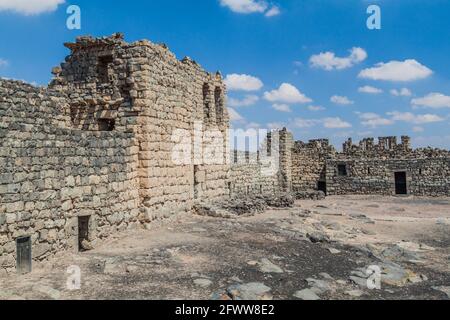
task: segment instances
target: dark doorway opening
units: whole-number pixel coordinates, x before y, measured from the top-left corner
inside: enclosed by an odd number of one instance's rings
[[[327,192],[327,185],[325,181],[319,181],[318,184],[318,191],[323,191],[325,194],[326,196]]]
[[[396,172],[395,175],[395,189],[396,195],[407,195],[407,179],[406,172]]]
[[[101,131],[113,131],[115,128],[115,121],[112,119],[98,119],[97,124],[98,122],[98,130]]]
[[[83,252],[88,250],[85,242],[89,242],[89,223],[90,217],[88,216],[81,216],[79,217],[78,218],[78,240],[79,252]]]
[[[31,242],[31,238],[29,237],[21,237],[16,240],[17,253],[16,258],[16,268],[18,273],[21,274],[25,274],[31,272],[32,268],[32,263]]]

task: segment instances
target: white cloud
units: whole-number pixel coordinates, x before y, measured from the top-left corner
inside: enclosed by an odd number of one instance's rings
[[[307,103],[312,102],[312,100],[299,91],[296,87],[288,83],[283,83],[279,88],[279,89],[264,93],[264,97],[267,101],[288,104],[303,103]]]
[[[229,98],[228,101],[228,105],[231,107],[237,107],[235,108],[242,107],[246,107],[251,106],[255,104],[259,101],[259,97],[255,95],[246,95],[242,100],[233,98]]]
[[[389,92],[393,95],[396,96],[400,96],[407,97],[412,96],[412,92],[407,88],[403,88],[399,90],[395,89],[393,89]]]
[[[354,101],[351,101],[348,97],[344,96],[335,95],[330,98],[330,101],[333,103],[341,105],[350,105],[354,104]]]
[[[277,111],[289,113],[292,112],[292,111],[289,105],[285,104],[273,104],[273,109],[277,110]]]
[[[396,122],[391,119],[384,118],[377,114],[373,113],[357,113],[362,121],[361,124],[368,127],[375,128],[381,126],[393,125]]]
[[[259,78],[252,76],[244,74],[231,74],[227,75],[224,81],[229,91],[257,91],[263,87],[263,82]]]
[[[0,59],[0,67],[5,67],[9,65],[9,62],[8,61],[1,58]]]
[[[329,71],[334,70],[340,70],[344,69],[349,68],[365,60],[368,56],[366,51],[361,48],[355,47],[350,50],[349,56],[342,58],[338,57],[332,52],[326,52],[311,56],[310,61],[311,66]]]
[[[267,127],[272,130],[276,130],[281,129],[285,127],[285,124],[284,124],[280,122],[272,122],[274,123],[269,123],[268,122]]]
[[[408,112],[403,112],[393,111],[393,112],[386,113],[393,118],[392,119],[392,120],[397,121],[401,121],[416,124],[422,124],[440,122],[445,120],[445,119],[437,115],[433,114],[424,114],[418,115]]]
[[[281,14],[281,12],[278,6],[274,6],[268,10],[265,14],[266,17],[271,17],[276,16],[280,14]]]
[[[0,11],[11,11],[26,15],[37,15],[46,12],[51,12],[56,10],[59,5],[65,2],[64,0],[0,0]]]
[[[361,87],[357,90],[361,93],[374,94],[379,94],[383,93],[383,90],[370,86],[363,86],[365,87]]]
[[[232,108],[228,108],[229,116],[230,116],[230,120],[234,122],[241,121],[245,120],[244,119],[241,115]]]
[[[330,129],[338,129],[351,128],[352,126],[351,124],[345,121],[338,117],[328,117],[330,118],[316,119],[310,119],[296,118],[294,121],[294,126],[298,128],[308,128],[313,127],[317,125],[323,125],[323,127]]]
[[[267,17],[272,17],[280,14],[281,12],[277,5],[273,5],[269,6],[269,4],[264,0],[220,0],[220,4],[225,7],[227,7],[232,11],[236,13],[244,14],[259,13],[263,14]]]
[[[359,77],[373,80],[396,81],[401,82],[405,82],[417,80],[426,78],[433,74],[433,71],[416,61],[417,60],[409,59],[404,61],[391,61],[387,63],[380,63],[376,65],[372,68],[365,69],[360,72]]]
[[[433,109],[446,108],[450,108],[450,97],[440,93],[431,93],[426,96],[421,98],[414,99],[411,101],[414,106],[424,107],[435,108]]]
[[[413,126],[413,132],[418,133],[424,132],[424,128],[419,126],[415,126],[414,128]]]
[[[310,111],[316,112],[320,111],[324,111],[325,109],[325,108],[321,106],[317,106],[311,105],[306,108]]]
[[[321,122],[320,121],[320,120],[311,119],[295,118],[294,121],[294,125],[298,128],[309,128],[314,126]]]
[[[336,118],[327,118],[323,119],[323,126],[326,128],[335,129],[339,128],[340,129],[346,128],[350,128],[353,126],[349,123],[344,121],[338,117],[334,117]]]

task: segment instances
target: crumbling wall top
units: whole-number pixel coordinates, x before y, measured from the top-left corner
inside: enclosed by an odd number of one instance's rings
[[[124,40],[124,35],[121,33],[114,33],[113,35],[106,37],[101,37],[83,36],[77,37],[75,42],[72,43],[68,42],[63,45],[68,48],[72,51],[76,51],[76,50],[94,47],[102,47],[122,45],[127,44]]]

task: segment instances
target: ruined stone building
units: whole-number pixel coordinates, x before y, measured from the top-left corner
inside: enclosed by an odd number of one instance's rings
[[[32,261],[42,260],[61,250],[83,250],[116,232],[128,229],[145,227],[154,220],[192,211],[197,202],[230,200],[234,196],[269,195],[284,192],[308,190],[322,190],[329,194],[394,194],[395,190],[417,195],[449,195],[449,151],[428,149],[412,150],[406,137],[398,146],[394,138],[382,139],[377,146],[369,138],[356,147],[349,141],[340,154],[325,140],[316,140],[308,143],[294,142],[292,134],[285,129],[269,133],[257,144],[262,146],[258,152],[240,151],[229,152],[229,117],[226,106],[226,90],[220,73],[209,74],[190,58],[179,60],[164,46],[145,41],[127,43],[119,33],[105,38],[80,37],[73,43],[64,44],[71,52],[64,62],[53,70],[54,78],[48,87],[43,88],[0,78],[0,272],[28,272]]]
[[[62,65],[53,69],[54,78],[48,87],[40,88],[16,81],[0,79],[0,270],[27,272],[31,269],[31,260],[41,260],[60,250],[81,250],[117,231],[144,226],[156,219],[190,211],[197,201],[212,201],[235,194],[272,193],[289,186],[287,170],[288,147],[279,151],[283,162],[283,174],[264,175],[262,169],[267,163],[245,161],[241,164],[230,160],[228,141],[229,118],[225,104],[226,90],[220,74],[207,73],[193,60],[186,58],[180,61],[164,46],[145,41],[127,43],[119,33],[105,38],[80,37],[73,43],[64,44],[71,52]],[[285,131],[280,140],[290,136]]]
[[[336,195],[355,194],[437,196],[450,196],[450,151],[437,149],[412,149],[409,137],[403,136],[399,144],[396,137],[380,137],[377,145],[373,138],[363,139],[358,145],[354,145],[350,138],[343,146],[343,152],[337,152],[333,146],[326,140],[313,140],[308,143],[296,142],[293,152],[293,187],[294,191],[307,189],[324,191],[328,195]]]

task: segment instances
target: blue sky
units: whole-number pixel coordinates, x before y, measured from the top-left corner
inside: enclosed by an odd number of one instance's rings
[[[200,1],[162,0],[132,0],[124,2],[44,0],[0,0],[0,76],[28,81],[43,85],[51,79],[50,70],[61,62],[68,53],[62,42],[73,41],[76,36],[88,34],[100,36],[122,31],[129,42],[144,38],[157,42],[164,42],[180,59],[187,55],[193,58],[209,71],[220,70],[227,79],[229,90],[229,103],[235,127],[252,128],[271,128],[287,126],[295,133],[296,139],[329,138],[338,146],[349,136],[357,140],[366,136],[411,135],[415,146],[432,146],[450,148],[450,0],[345,0],[204,0]],[[81,8],[81,30],[67,30],[66,25],[66,8],[74,3]],[[367,15],[366,10],[371,3],[381,7],[381,30],[369,30],[366,25]]]

